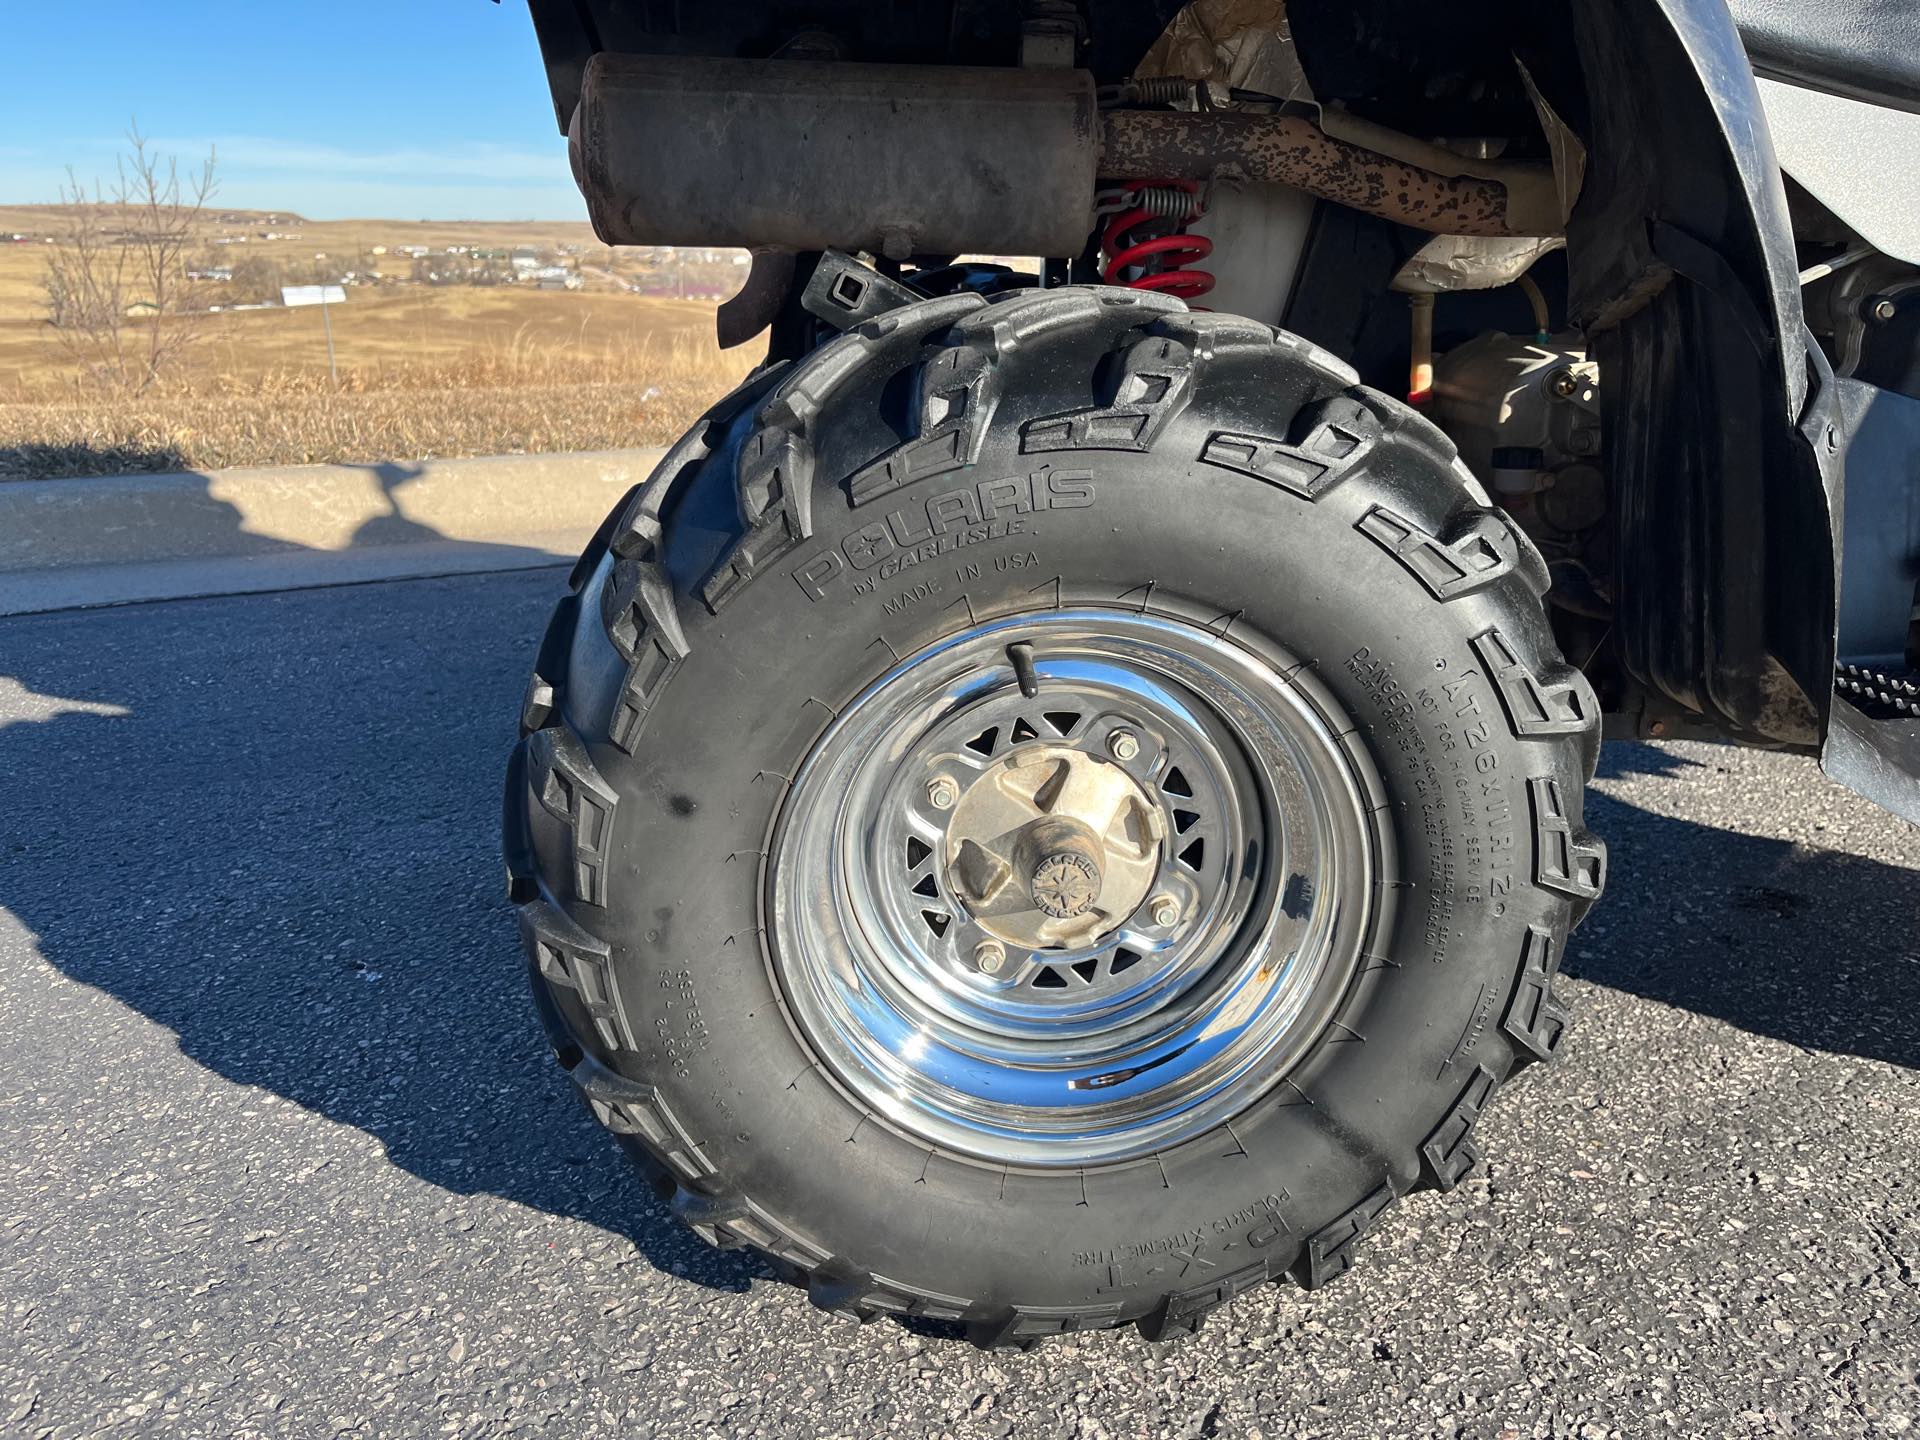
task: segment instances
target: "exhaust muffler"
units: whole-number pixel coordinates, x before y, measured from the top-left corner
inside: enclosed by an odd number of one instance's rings
[[[1020,255],[1075,255],[1084,247],[1092,213],[1098,152],[1098,117],[1092,76],[1077,70],[909,66],[601,54],[589,61],[569,134],[574,166],[596,234],[606,243],[861,250],[894,258],[983,250]]]

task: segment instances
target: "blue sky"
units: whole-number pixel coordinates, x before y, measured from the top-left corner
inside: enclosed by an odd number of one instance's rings
[[[524,0],[212,0],[96,0],[59,6],[40,0],[0,0],[0,204],[55,200],[68,164],[84,179],[110,175],[128,123],[134,119],[161,149],[197,163],[211,144],[218,150],[219,202],[232,208],[291,209],[316,218],[579,219],[586,213],[570,177]]]

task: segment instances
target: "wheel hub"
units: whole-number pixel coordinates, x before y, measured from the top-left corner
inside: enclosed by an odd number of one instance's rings
[[[1341,735],[1353,727],[1274,665],[1200,626],[1131,611],[1065,610],[983,623],[902,662],[842,708],[795,774],[769,847],[765,903],[770,956],[796,1029],[868,1109],[927,1141],[1004,1164],[1076,1165],[1146,1154],[1209,1129],[1278,1081],[1321,1031],[1365,950],[1378,839]]]
[[[952,812],[943,837],[949,886],[985,931],[1006,942],[1036,948],[1091,944],[1108,935],[1144,901],[1163,860],[1161,845],[1166,829],[1162,813],[1142,785],[1119,764],[1070,744],[1021,743],[973,779]]]

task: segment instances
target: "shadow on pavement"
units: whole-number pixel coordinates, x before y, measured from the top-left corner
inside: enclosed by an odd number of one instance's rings
[[[42,960],[173,1031],[184,1054],[238,1085],[261,1087],[378,1139],[394,1164],[451,1193],[488,1193],[630,1236],[655,1266],[733,1291],[765,1272],[751,1256],[711,1252],[681,1229],[571,1099],[536,1030],[497,859],[498,788],[527,665],[558,582],[537,574],[143,607],[106,616],[57,615],[5,622],[6,673],[27,693],[1,691],[0,773],[7,776],[8,823],[0,847],[0,903],[32,931]],[[1573,950],[1575,974],[1801,1045],[1920,1066],[1920,984],[1909,871],[1672,819],[1600,794],[1588,817],[1614,848],[1613,891]],[[1667,773],[1690,762],[1636,745],[1610,755],[1611,774]]]
[[[368,519],[356,530],[349,543],[350,547],[418,543],[444,539],[442,533],[405,515],[398,494],[401,488],[424,473],[425,466],[387,462],[356,467],[365,469],[378,483],[392,513]]]
[[[1600,788],[1588,796],[1587,824],[1609,842],[1611,865],[1607,894],[1569,947],[1568,973],[1805,1047],[1920,1068],[1920,874],[1854,856],[1691,823],[1637,807]],[[1637,776],[1683,777],[1701,762],[1649,745],[1613,743],[1602,749],[1601,782]],[[1834,788],[1842,805],[1865,803]]]
[[[733,1291],[766,1272],[755,1259],[712,1251],[677,1224],[571,1096],[534,1020],[498,853],[499,791],[526,669],[560,581],[550,572],[181,603],[1,620],[0,751],[8,820],[0,841],[0,905],[30,930],[40,959],[175,1032],[183,1054],[238,1085],[257,1086],[377,1138],[394,1164],[451,1193],[488,1193],[629,1236],[655,1266]]]

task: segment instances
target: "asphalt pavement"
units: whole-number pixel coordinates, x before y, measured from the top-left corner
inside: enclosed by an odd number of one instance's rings
[[[568,1094],[532,1022],[497,859],[498,782],[531,654],[562,572],[544,570],[0,619],[0,1435],[1180,1437],[1909,1435],[1920,1400],[1920,835],[1791,758],[1691,745],[1610,747],[1588,820],[1613,846],[1613,881],[1569,957],[1574,1023],[1558,1066],[1531,1070],[1500,1095],[1478,1131],[1491,1162],[1454,1193],[1411,1196],[1383,1219],[1350,1276],[1312,1296],[1279,1284],[1242,1298],[1190,1340],[1151,1348],[1131,1332],[1082,1335],[1029,1354],[982,1354],[936,1331],[829,1320],[746,1255],[714,1253],[676,1227]]]

